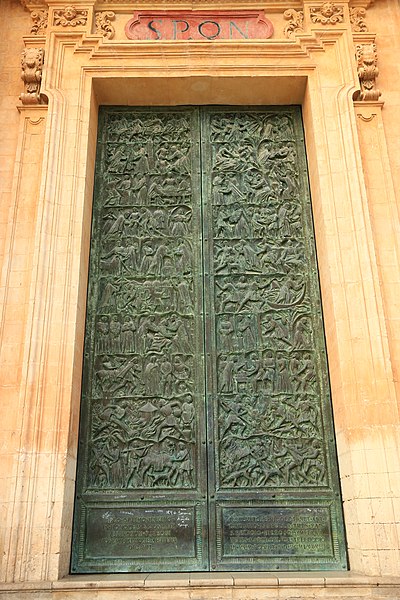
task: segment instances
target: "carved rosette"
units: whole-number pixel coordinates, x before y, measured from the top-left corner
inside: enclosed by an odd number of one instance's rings
[[[95,16],[96,34],[101,35],[107,39],[112,39],[115,33],[115,29],[111,23],[111,21],[115,19],[115,13],[112,11],[106,11],[102,12],[98,12]]]
[[[284,12],[284,18],[289,21],[289,22],[284,29],[284,33],[285,37],[289,38],[293,38],[295,33],[300,33],[304,31],[303,27],[304,17],[304,11],[297,11],[294,9],[289,9]]]
[[[334,25],[338,23],[342,23],[344,20],[344,12],[343,7],[335,4],[331,2],[325,2],[322,6],[310,8],[310,15],[312,23],[319,23],[323,25]]]
[[[376,86],[376,79],[379,73],[377,65],[377,48],[375,43],[369,43],[367,44],[358,44],[356,47],[357,69],[361,90],[357,99],[363,101],[377,101],[382,94]]]
[[[368,28],[365,21],[366,14],[366,10],[361,7],[351,7],[350,10],[350,20],[353,32],[367,32]]]
[[[66,8],[54,11],[54,25],[58,26],[67,27],[73,27],[86,25],[88,17],[88,10],[84,9],[78,9],[72,6],[67,6]]]
[[[48,24],[48,9],[39,9],[31,11],[31,17],[33,24],[31,30],[31,34],[36,35],[40,35],[44,34],[47,28]]]
[[[24,105],[34,105],[43,104],[40,91],[44,58],[44,48],[28,48],[23,51],[21,61],[22,70],[21,77],[24,83],[24,92],[20,94],[20,99]]]

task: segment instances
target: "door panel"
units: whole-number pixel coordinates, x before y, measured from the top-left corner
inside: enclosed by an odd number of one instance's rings
[[[267,108],[204,107],[200,108],[133,108],[103,107],[100,115],[90,264],[72,572],[244,570],[302,570],[347,568],[310,201],[300,112],[297,107]]]
[[[207,228],[204,235],[207,336],[207,398],[209,422],[209,455],[210,557],[212,569],[223,570],[346,568],[346,564],[326,357],[310,202],[300,113],[297,108],[249,109],[227,107],[203,109],[202,117],[203,212]]]
[[[206,426],[204,406],[203,327],[203,302],[199,160],[199,110],[118,109],[101,110],[96,174],[85,349],[73,567],[74,572],[193,570],[208,569]]]

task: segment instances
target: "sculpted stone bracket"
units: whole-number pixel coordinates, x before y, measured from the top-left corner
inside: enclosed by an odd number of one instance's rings
[[[21,77],[24,83],[24,92],[21,92],[20,99],[24,105],[33,105],[44,104],[45,100],[40,91],[44,58],[44,48],[27,48],[22,52],[21,64],[22,68]]]
[[[361,89],[355,99],[362,101],[375,101],[379,100],[381,93],[376,84],[376,79],[379,73],[377,65],[377,47],[374,41],[368,41],[364,43],[357,43],[356,48],[357,70]]]

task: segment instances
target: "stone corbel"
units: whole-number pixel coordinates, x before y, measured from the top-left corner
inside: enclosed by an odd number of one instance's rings
[[[22,70],[21,77],[24,83],[24,92],[21,93],[20,98],[23,105],[34,105],[45,104],[45,97],[41,95],[40,89],[41,89],[42,72],[44,60],[44,48],[38,48],[28,47],[23,51],[21,61]]]
[[[354,99],[360,101],[378,101],[381,95],[380,91],[376,85],[376,79],[379,73],[377,65],[377,47],[374,40],[370,40],[363,43],[357,43],[356,48],[357,70],[361,89],[356,95]]]

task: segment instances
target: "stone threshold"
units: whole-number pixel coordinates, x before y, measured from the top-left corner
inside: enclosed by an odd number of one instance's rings
[[[55,581],[9,583],[0,583],[0,592],[26,591],[37,592],[42,591],[113,590],[154,589],[166,591],[179,588],[191,589],[195,588],[224,589],[251,589],[262,588],[266,589],[293,588],[360,588],[387,588],[400,591],[400,577],[373,577],[365,576],[354,573],[325,573],[321,572],[311,573],[283,573],[243,572],[225,573],[162,573],[145,574],[69,575],[59,580]]]

